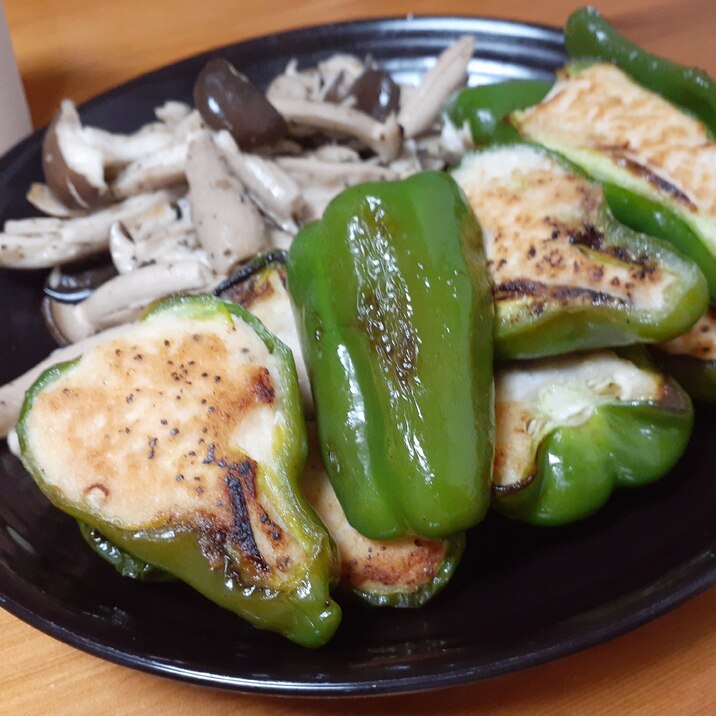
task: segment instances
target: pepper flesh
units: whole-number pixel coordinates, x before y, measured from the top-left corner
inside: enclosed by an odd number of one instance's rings
[[[461,191],[448,175],[429,172],[402,181],[360,185],[346,190],[330,204],[321,220],[303,228],[295,238],[288,255],[288,280],[313,390],[322,455],[334,490],[351,525],[371,539],[391,539],[405,535],[446,538],[482,520],[489,500],[489,477],[493,447],[492,340],[493,311],[479,226]]]
[[[493,481],[493,506],[499,511],[514,519],[538,525],[561,525],[587,517],[604,504],[616,487],[645,485],[665,475],[679,459],[688,442],[693,422],[693,411],[688,397],[677,384],[649,364],[641,350],[634,348],[622,356],[606,351],[504,365],[496,374],[497,445]]]
[[[142,581],[155,582],[174,581],[173,577],[162,570],[122,550],[104,536],[95,528],[91,527],[82,521],[78,521],[79,530],[84,540],[93,551],[117,570],[122,576]]]
[[[704,311],[708,300],[705,282],[697,267],[660,240],[636,233],[616,221],[606,205],[601,187],[559,156],[537,146],[516,144],[489,148],[466,155],[453,172],[482,225],[496,308],[495,349],[498,357],[525,358],[559,354],[572,351],[669,339],[689,329]]]
[[[486,144],[511,142],[519,140],[519,133],[509,121],[509,115],[513,112],[533,105],[542,100],[554,83],[541,80],[512,80],[509,81],[467,88],[456,94],[445,106],[445,116],[457,129],[468,125],[474,146]]]
[[[212,600],[257,626],[279,632],[304,646],[317,646],[328,640],[338,625],[340,610],[329,597],[329,582],[337,573],[336,556],[328,536],[297,487],[306,458],[306,438],[294,365],[290,351],[242,308],[208,296],[173,298],[152,308],[141,323],[115,339],[90,349],[80,359],[48,369],[27,393],[17,429],[24,465],[53,504],[97,531],[121,551],[181,579]]]

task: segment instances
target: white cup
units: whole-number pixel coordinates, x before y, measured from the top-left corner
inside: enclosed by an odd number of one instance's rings
[[[32,128],[29,110],[17,66],[11,42],[2,0],[0,0],[0,155],[21,139],[29,134]]]

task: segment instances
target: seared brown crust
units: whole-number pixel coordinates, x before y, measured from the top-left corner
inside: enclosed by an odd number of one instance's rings
[[[83,502],[112,522],[129,528],[146,529],[167,525],[177,530],[197,532],[204,555],[215,568],[223,568],[227,555],[240,564],[243,576],[259,583],[301,560],[302,551],[289,536],[275,508],[260,488],[263,451],[250,427],[251,422],[265,420],[266,441],[272,442],[272,411],[279,409],[277,387],[261,341],[243,324],[217,331],[213,321],[190,332],[177,332],[171,323],[165,333],[161,319],[152,321],[153,341],[132,332],[87,353],[78,366],[39,394],[29,422],[34,450],[49,450],[60,469],[47,477],[72,501]],[[43,436],[48,431],[63,435],[51,445]],[[234,333],[243,326],[244,336]]]
[[[483,228],[488,262],[498,307],[509,302],[520,302],[538,316],[550,305],[608,305],[616,307],[657,308],[663,301],[663,290],[674,279],[662,271],[656,259],[643,255],[635,255],[626,247],[607,239],[599,227],[603,224],[604,198],[601,187],[567,169],[549,154],[526,145],[491,149],[466,157],[455,174]]]
[[[696,206],[686,193],[669,181],[655,172],[653,169],[619,152],[612,152],[616,164],[622,168],[652,184],[659,191],[668,195],[691,210],[696,210]]]
[[[448,541],[418,539],[410,537],[387,541],[373,540],[363,536],[349,524],[327,477],[317,446],[313,445],[309,458],[303,485],[306,496],[327,528],[339,551],[341,559],[341,581],[354,589],[379,594],[408,594],[416,591],[430,582],[438,573],[441,564],[446,556],[449,545]]]

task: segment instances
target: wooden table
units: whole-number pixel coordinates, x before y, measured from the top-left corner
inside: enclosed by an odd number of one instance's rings
[[[356,714],[370,711],[374,714],[570,713],[693,714],[716,713],[716,590],[712,589],[667,615],[621,638],[565,659],[486,682],[432,694],[338,702],[245,696],[188,686],[110,664],[55,641],[4,612],[0,612],[0,714],[8,714],[244,714]],[[573,0],[362,0],[265,0],[255,3],[232,0],[121,0],[5,0],[6,10],[34,121],[38,126],[46,122],[65,95],[81,101],[134,75],[208,48],[283,29],[335,20],[413,13],[502,16],[549,24],[562,24],[573,7]],[[716,2],[712,0],[600,0],[600,9],[636,42],[676,60],[701,66],[716,76]]]

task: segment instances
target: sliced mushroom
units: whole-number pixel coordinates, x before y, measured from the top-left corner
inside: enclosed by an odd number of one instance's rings
[[[210,134],[206,132],[194,139],[190,146],[186,169],[192,214],[199,241],[208,254],[215,272],[219,275],[227,275],[236,264],[268,247],[269,239],[264,221],[255,205],[251,202],[241,182],[230,173]]]
[[[207,63],[196,79],[193,93],[195,105],[206,123],[215,130],[224,129],[228,130],[242,148],[249,149],[278,140],[286,134],[287,128],[283,118],[266,97],[251,81],[226,60],[221,58],[214,58]]]
[[[46,183],[35,182],[31,184],[26,196],[27,201],[34,207],[43,213],[49,216],[59,218],[70,218],[84,215],[86,211],[82,209],[71,209],[58,199]]]
[[[335,163],[338,162],[362,162],[360,154],[356,149],[345,145],[329,143],[316,148],[313,152],[305,153],[304,151],[303,156],[314,157],[322,161]]]
[[[99,205],[106,197],[108,190],[104,177],[104,162],[101,150],[91,144],[85,137],[77,110],[71,101],[65,100],[46,131],[43,142],[42,163],[45,180],[50,189],[57,198],[68,207],[74,209],[86,209]]]
[[[445,169],[446,163],[439,134],[428,134],[415,139],[408,139],[404,141],[403,148],[400,155],[387,165],[401,177],[406,177],[419,172],[433,170],[437,171]]]
[[[111,185],[112,193],[119,198],[123,198],[146,192],[179,185],[186,181],[185,175],[189,144],[204,130],[200,115],[195,111],[188,115],[175,127],[169,142],[154,151],[141,156],[124,167],[117,175]]]
[[[174,128],[178,125],[192,112],[192,108],[188,104],[181,102],[172,100],[168,100],[153,111],[157,119],[169,127]]]
[[[130,134],[114,133],[98,128],[88,126],[83,128],[83,135],[87,142],[102,152],[105,175],[115,173],[117,169],[122,167],[142,157],[155,152],[171,142],[173,137],[173,129],[161,122],[154,122],[142,126],[137,132]]]
[[[179,221],[184,225],[191,226],[191,219],[188,201],[185,197],[175,200],[173,196],[149,207],[144,211],[127,217],[121,222],[129,231],[136,241],[143,241],[152,236],[162,229]]]
[[[96,288],[117,275],[117,270],[112,262],[106,256],[102,255],[68,265],[55,267],[47,277],[43,289],[46,296],[53,300],[63,303],[77,303],[84,300],[90,296]]]
[[[55,350],[44,360],[16,379],[0,387],[0,438],[7,436],[17,421],[26,392],[44,370],[56,364],[74,359],[91,347],[103,341],[112,339],[124,332],[129,326],[123,325],[112,328],[69,346],[63,347]]]
[[[187,260],[199,261],[211,269],[211,263],[205,251],[199,248],[198,238],[193,226],[178,220],[164,227],[158,227],[155,233],[138,241],[123,224],[114,224],[110,231],[110,249],[114,264],[120,273],[127,273],[153,263],[174,263]]]
[[[459,161],[464,154],[475,146],[469,125],[466,121],[462,127],[457,127],[447,118],[443,123],[441,131],[441,145],[443,155],[448,163],[453,164]]]
[[[44,314],[51,332],[58,342],[72,344],[107,328],[132,321],[138,318],[144,308],[152,302],[170,295],[184,293],[198,293],[211,290],[216,280],[211,270],[202,262],[189,260],[172,263],[164,263],[148,265],[126,274],[121,274],[103,284],[86,300],[76,304],[64,304],[48,301],[44,305]]]
[[[232,172],[239,179],[265,212],[279,225],[289,230],[295,230],[293,217],[299,213],[303,202],[300,189],[297,183],[274,162],[254,154],[242,152],[230,134],[222,130],[215,135],[214,140],[221,153]]]
[[[366,161],[325,161],[318,155],[310,155],[302,157],[280,157],[276,159],[276,163],[299,184],[304,187],[304,193],[309,189],[311,184],[340,190],[345,187],[368,181],[382,181],[396,179],[400,176],[398,172],[390,168]]]
[[[346,99],[351,87],[359,77],[366,69],[364,62],[354,55],[342,53],[337,53],[318,63],[317,68],[321,81],[318,92],[308,98],[320,101],[341,102]]]
[[[311,99],[316,93],[320,85],[320,78],[315,69],[310,77],[305,73],[301,73],[296,70],[296,61],[292,60],[288,65],[284,73],[274,78],[269,85],[266,92],[266,97],[273,105],[277,99],[291,99],[304,100]]]
[[[95,254],[107,249],[109,240],[109,230],[114,221],[131,222],[147,212],[151,212],[157,205],[175,200],[177,195],[167,190],[129,198],[125,201],[87,215],[63,220],[58,218],[44,217],[19,220],[10,220],[5,223],[4,232],[0,233],[0,267],[27,269],[48,268]]]
[[[389,161],[398,155],[402,139],[401,129],[393,115],[384,123],[378,122],[364,113],[346,106],[325,102],[316,102],[300,100],[279,99],[274,103],[287,121],[294,123],[354,137],[359,140],[373,151],[384,161]]]
[[[113,174],[120,168],[142,157],[155,152],[171,142],[174,135],[173,127],[161,122],[148,123],[132,134],[113,133],[102,129],[82,125],[75,105],[69,100],[63,100],[60,109],[46,132],[43,144],[43,171],[48,186],[57,199],[71,209],[85,210],[96,207],[113,199],[107,185],[107,176]]]
[[[390,168],[366,161],[324,161],[315,155],[304,157],[276,157],[277,164],[303,188],[304,209],[299,219],[300,224],[320,218],[328,203],[345,188],[362,182],[391,180],[399,178],[399,173]]]
[[[422,79],[416,92],[403,101],[398,120],[403,129],[405,137],[413,137],[429,129],[438,119],[442,107],[449,96],[466,82],[468,64],[474,52],[474,38],[470,36],[462,37],[441,53],[433,67]]]

